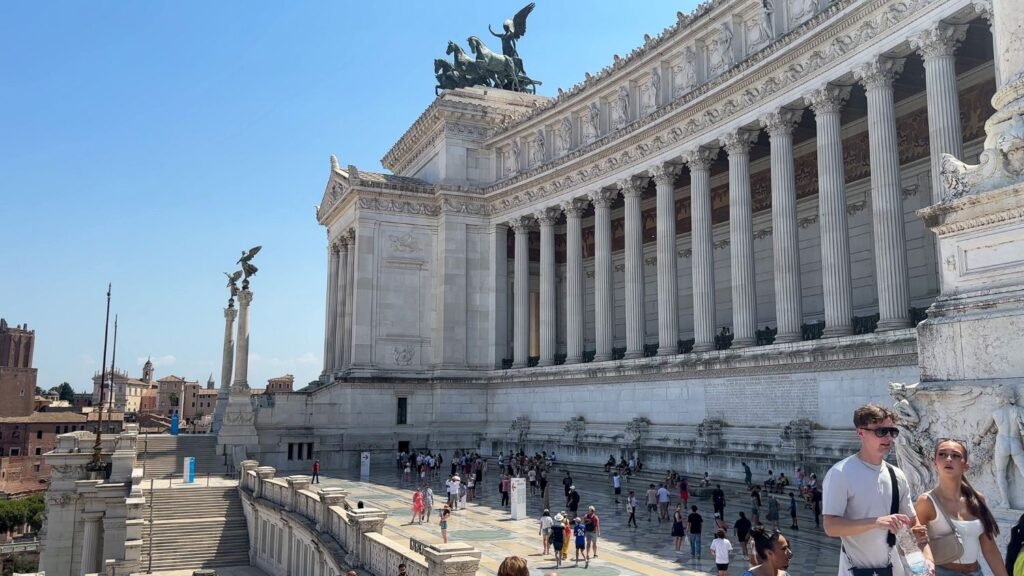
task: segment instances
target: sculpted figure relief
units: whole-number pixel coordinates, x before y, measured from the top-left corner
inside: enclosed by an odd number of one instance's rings
[[[759,18],[751,21],[747,23],[748,43],[751,52],[771,42],[774,37],[773,15],[774,11],[774,7],[773,0],[762,0],[762,10]]]
[[[677,98],[693,89],[696,85],[696,54],[693,46],[688,46],[683,49],[680,63],[673,67],[673,98]]]
[[[587,144],[597,139],[599,132],[600,108],[596,102],[592,102],[589,107],[586,115],[584,119],[584,140]]]
[[[629,115],[629,89],[624,85],[619,87],[617,96],[613,104],[613,127],[617,129],[621,128],[628,123]]]
[[[732,46],[733,34],[731,29],[727,23],[721,23],[718,34],[709,48],[709,66],[712,75],[717,76],[732,67],[735,63]]]
[[[558,154],[566,154],[571,148],[572,126],[571,118],[567,116],[562,118],[558,133]]]
[[[546,147],[544,131],[543,129],[538,129],[535,138],[531,147],[530,168],[543,164],[545,157],[545,147]]]
[[[980,444],[990,432],[995,434],[995,441],[993,460],[996,483],[1005,506],[1010,507],[1007,473],[1011,459],[1020,475],[1024,479],[1024,443],[1022,443],[1022,418],[1024,412],[1016,403],[1015,392],[1011,389],[1002,390],[1003,396],[999,399],[1002,405],[982,420],[980,433],[974,444]]]
[[[789,0],[790,4],[790,14],[793,14],[793,25],[799,24],[815,15],[818,10],[818,4],[817,0]]]
[[[653,68],[648,78],[643,87],[641,95],[641,115],[644,116],[651,114],[657,109],[659,92],[661,83],[661,76],[658,68]]]
[[[900,431],[900,435],[894,441],[897,460],[900,468],[905,472],[913,494],[919,494],[934,486],[935,481],[930,450],[934,443],[929,436],[920,429],[921,419],[917,411],[910,401],[920,384],[907,385],[900,383],[890,383],[890,394],[894,401],[893,409],[899,416],[899,421],[895,424]]]
[[[521,145],[519,139],[517,138],[513,140],[511,148],[511,164],[512,174],[518,174],[521,170]]]

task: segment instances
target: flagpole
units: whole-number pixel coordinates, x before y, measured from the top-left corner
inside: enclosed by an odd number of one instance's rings
[[[108,284],[104,336],[102,363],[101,362],[99,409],[100,411],[93,449],[92,459],[86,468],[91,471],[103,470],[104,466],[101,460],[101,453],[102,415],[104,396],[104,388],[105,376],[103,373],[106,367],[106,362],[109,328],[109,317],[111,298],[111,283]]]

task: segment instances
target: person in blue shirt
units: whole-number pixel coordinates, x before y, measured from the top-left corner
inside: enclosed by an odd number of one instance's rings
[[[578,516],[573,521],[573,533],[575,541],[576,555],[575,562],[578,567],[581,551],[585,562],[584,568],[589,568],[589,557],[586,548],[586,536],[585,525]]]

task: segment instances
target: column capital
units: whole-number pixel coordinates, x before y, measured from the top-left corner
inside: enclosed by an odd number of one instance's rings
[[[619,181],[618,184],[624,197],[627,198],[637,198],[641,197],[646,187],[647,179],[631,177]]]
[[[673,185],[676,178],[681,170],[681,166],[671,163],[658,163],[647,168],[647,171],[658,186]]]
[[[239,291],[237,297],[239,301],[240,305],[247,306],[251,303],[253,296],[253,292],[247,289]]]
[[[353,240],[349,238],[347,230],[337,241],[339,252],[347,252]]]
[[[740,129],[724,134],[718,139],[722,146],[730,156],[749,153],[750,146],[757,138],[757,132]]]
[[[230,306],[224,309],[224,315],[226,319],[233,321],[237,316],[238,311],[234,307]]]
[[[535,223],[534,218],[529,215],[524,215],[515,217],[507,222],[507,225],[518,235],[522,233],[528,233],[534,229]]]
[[[565,213],[568,218],[581,218],[585,211],[586,211],[588,202],[586,198],[574,198],[561,203],[561,208]]]
[[[609,207],[614,200],[618,191],[614,191],[602,189],[598,189],[589,193],[588,196],[591,202],[596,208],[600,207],[605,208]]]
[[[782,108],[765,114],[759,117],[759,122],[771,136],[790,134],[801,119],[804,111],[801,109],[791,109]]]
[[[855,77],[864,87],[866,91],[886,87],[891,87],[893,81],[898,74],[902,72],[906,59],[904,58],[891,58],[879,56],[872,61],[862,64],[854,69],[853,73]]]
[[[684,161],[689,165],[691,170],[709,170],[711,163],[718,157],[719,148],[716,147],[712,148],[701,146],[687,152],[683,154]]]
[[[332,256],[337,255],[340,251],[341,239],[339,238],[329,242],[328,247],[329,252]]]
[[[534,212],[533,216],[542,227],[547,226],[552,226],[557,223],[558,220],[561,213],[561,209],[557,207],[547,207]]]
[[[817,115],[831,113],[839,113],[843,105],[849,98],[851,91],[851,86],[840,86],[826,83],[825,85],[809,92],[803,96],[804,103],[808,105]]]
[[[973,0],[972,4],[977,15],[985,19],[991,27],[993,18],[993,4],[992,0]]]
[[[910,46],[918,52],[926,61],[936,57],[951,56],[965,39],[968,28],[967,24],[952,25],[941,21],[936,23],[929,28],[910,37],[909,42]]]

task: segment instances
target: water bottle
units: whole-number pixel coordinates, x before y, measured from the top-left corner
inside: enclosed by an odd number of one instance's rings
[[[909,568],[914,576],[922,576],[928,574],[929,570],[927,562],[923,554],[918,545],[915,537],[909,528],[902,525],[896,535],[897,539],[897,544]]]

